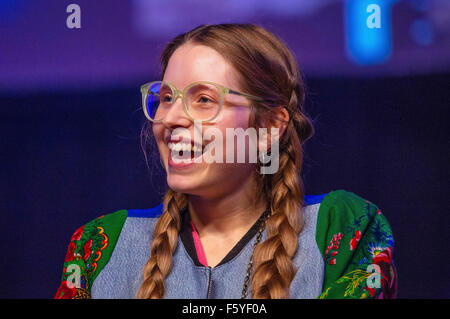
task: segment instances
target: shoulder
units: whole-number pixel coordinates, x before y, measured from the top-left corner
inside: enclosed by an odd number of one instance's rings
[[[343,190],[337,190],[319,195],[306,195],[304,200],[306,208],[315,207],[318,212],[317,226],[320,228],[328,225],[332,223],[344,224],[351,221],[355,218],[362,218],[366,217],[371,218],[380,213],[380,209],[375,204],[351,192]]]
[[[128,212],[128,217],[133,218],[159,218],[161,215],[163,211],[163,205],[162,203],[154,207],[145,209],[129,209]]]
[[[69,246],[64,261],[62,283],[55,297],[56,298],[78,298],[89,297],[92,284],[101,271],[109,261],[127,220],[130,219],[134,220],[143,218],[155,220],[162,214],[162,204],[157,206],[147,209],[125,209],[106,214],[92,220],[77,229],[70,238]],[[78,288],[68,283],[74,270],[81,275],[77,282]]]
[[[133,218],[157,219],[162,214],[163,206],[162,204],[151,208],[143,209],[127,209],[119,210],[109,214],[103,215],[87,223],[76,231],[81,233],[80,240],[87,240],[92,239],[100,233],[112,239],[118,240],[117,239],[127,219]]]
[[[341,238],[345,241],[356,236],[357,237],[371,226],[378,221],[378,225],[383,225],[384,232],[391,234],[390,229],[386,219],[382,214],[380,209],[373,203],[351,192],[343,190],[337,190],[319,195],[309,195],[305,196],[304,216],[306,221],[309,221],[309,228],[313,229],[318,246],[323,251],[328,247],[330,242],[337,238]]]
[[[337,190],[329,193],[324,196],[320,203],[320,208],[318,213],[316,229],[316,238],[320,246],[325,246],[327,240],[331,237],[354,237],[359,238],[363,232],[373,231],[373,227],[378,226],[382,232],[387,235],[383,238],[386,244],[391,244],[392,236],[390,227],[385,217],[377,206],[368,200],[361,197],[351,192],[343,190]]]
[[[71,238],[71,242],[76,242],[85,243],[91,241],[93,243],[100,241],[99,246],[101,245],[102,249],[105,250],[109,247],[112,249],[122,230],[127,219],[136,218],[157,219],[162,214],[163,206],[161,203],[160,205],[146,209],[124,209],[100,216],[90,221],[76,230]]]
[[[367,206],[368,204],[375,207],[375,205],[369,201],[352,192],[344,190],[335,190],[325,194],[317,195],[313,195],[305,196],[305,202],[317,202],[328,207],[345,208],[349,211],[353,211],[357,213],[359,208]]]
[[[355,255],[355,252],[361,253],[361,260],[368,253],[376,253],[389,247],[393,248],[394,242],[393,234],[389,222],[378,206],[367,200],[351,192],[343,190],[336,190],[320,196],[320,205],[317,211],[317,216],[315,222],[315,240],[326,265],[334,265],[339,264],[333,268],[343,268],[346,262],[342,259],[347,259]]]
[[[380,209],[373,203],[351,192],[343,190],[337,190],[319,195],[305,195],[305,206],[308,207],[312,205],[317,205],[321,208],[318,211],[318,223],[326,223],[335,222],[344,223],[353,219],[353,218],[372,217],[381,213]]]
[[[93,247],[98,248],[97,252],[104,251],[101,255],[106,255],[113,250],[118,238],[122,231],[127,220],[132,219],[150,219],[155,220],[162,214],[163,206],[161,203],[160,205],[146,209],[124,209],[116,211],[112,213],[103,215],[95,219],[90,221],[78,229],[72,237],[70,242],[75,241],[82,243],[92,243]],[[87,256],[84,258],[88,260]]]
[[[328,193],[321,201],[316,224],[316,242],[325,264],[324,285],[324,291],[321,297],[332,297],[341,298],[345,297],[360,298],[379,296],[390,297],[394,294],[396,277],[393,265],[392,255],[394,242],[391,228],[385,216],[377,206],[368,200],[348,191],[340,190]],[[369,265],[375,265],[380,268],[380,272],[384,279],[381,282],[382,288],[375,290],[365,285],[366,279],[372,275]]]

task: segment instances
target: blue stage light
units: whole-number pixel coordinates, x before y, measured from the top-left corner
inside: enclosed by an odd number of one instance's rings
[[[387,61],[390,56],[392,47],[391,30],[391,11],[392,5],[398,0],[347,0],[345,4],[345,18],[347,53],[352,60],[361,65],[368,65],[379,64]]]

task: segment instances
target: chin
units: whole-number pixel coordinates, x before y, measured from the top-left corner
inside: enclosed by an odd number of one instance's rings
[[[172,174],[167,176],[167,183],[168,185],[173,191],[181,193],[191,194],[195,194],[199,187],[200,187],[200,182],[199,184],[198,179],[195,179],[189,176],[177,176],[174,174]]]

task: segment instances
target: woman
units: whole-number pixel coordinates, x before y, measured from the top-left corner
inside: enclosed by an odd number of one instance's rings
[[[395,296],[396,277],[392,259],[393,238],[388,222],[375,205],[349,192],[335,191],[318,196],[305,196],[300,174],[302,162],[302,145],[313,133],[311,122],[302,109],[305,94],[303,84],[294,56],[280,39],[261,27],[248,24],[202,25],[173,39],[162,53],[162,81],[154,81],[142,87],[144,113],[149,120],[143,130],[144,141],[154,138],[158,146],[161,160],[167,174],[168,190],[161,205],[148,210],[124,210],[98,218],[77,230],[72,237],[66,258],[62,283],[55,298],[371,298],[389,298]],[[257,132],[256,139],[249,133],[248,138],[234,144],[235,137],[227,135],[229,129],[235,132]],[[250,159],[251,151],[256,149],[259,155],[256,163]],[[246,150],[244,160],[237,161],[239,150]],[[273,169],[262,173],[270,165]]]

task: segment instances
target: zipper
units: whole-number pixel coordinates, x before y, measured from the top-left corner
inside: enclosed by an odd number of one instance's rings
[[[208,267],[208,271],[209,275],[208,281],[207,294],[206,299],[210,299],[211,295],[212,279],[212,269],[209,265]]]

